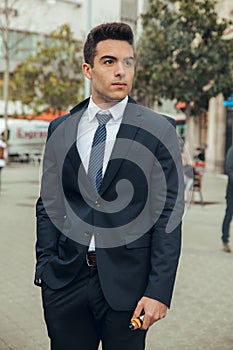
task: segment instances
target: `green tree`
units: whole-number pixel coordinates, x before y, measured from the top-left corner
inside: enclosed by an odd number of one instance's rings
[[[215,0],[190,0],[171,1],[149,0],[149,5],[147,11],[142,17],[143,32],[138,44],[137,53],[137,74],[135,84],[135,90],[138,100],[152,106],[155,101],[159,102],[163,99],[167,99],[181,101],[186,103],[185,112],[187,116],[191,114],[199,114],[203,111],[207,110],[209,99],[216,96],[222,92],[226,98],[232,92],[233,78],[231,63],[232,59],[232,41],[224,40],[224,32],[230,23],[225,20],[220,20],[215,10]]]
[[[12,82],[15,90],[15,98],[21,100],[23,104],[29,105],[37,113],[43,109],[51,107],[55,109],[66,109],[80,99],[83,98],[83,83],[81,49],[80,44],[73,37],[70,27],[67,25],[63,25],[53,32],[43,43],[38,43],[37,53],[30,57],[16,68]]]

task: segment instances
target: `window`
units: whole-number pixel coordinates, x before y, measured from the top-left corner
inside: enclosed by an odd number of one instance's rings
[[[38,34],[23,32],[17,31],[10,31],[9,39],[10,55],[10,59],[21,60],[25,59],[36,51],[37,44],[39,40],[43,39],[43,36],[42,36]],[[0,37],[0,58],[4,58],[4,53],[3,40],[1,36]]]

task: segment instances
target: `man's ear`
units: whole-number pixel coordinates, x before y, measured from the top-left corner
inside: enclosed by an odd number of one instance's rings
[[[90,81],[92,78],[92,70],[91,65],[87,63],[83,63],[82,66],[83,73],[87,79],[88,78]]]

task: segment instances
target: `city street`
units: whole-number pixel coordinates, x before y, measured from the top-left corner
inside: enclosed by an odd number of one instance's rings
[[[174,294],[172,305],[166,318],[160,321],[150,329],[147,340],[147,350],[233,350],[233,299],[232,295],[233,277],[233,253],[223,253],[220,239],[221,228],[225,207],[225,190],[227,178],[223,175],[205,173],[203,179],[203,195],[206,205],[192,204],[186,211],[184,222],[183,247]],[[14,163],[3,169],[2,174],[2,190],[0,196],[1,237],[0,254],[1,275],[0,282],[0,350],[49,350],[49,344],[44,323],[39,288],[33,285],[33,281],[35,258],[34,250],[35,240],[35,202],[38,195],[39,187],[40,167],[36,164],[18,164]],[[197,192],[194,197],[199,200]]]

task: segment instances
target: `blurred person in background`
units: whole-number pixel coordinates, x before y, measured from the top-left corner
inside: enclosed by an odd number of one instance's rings
[[[233,212],[233,145],[228,149],[225,162],[225,169],[226,173],[228,176],[228,180],[226,192],[226,210],[222,226],[222,233],[223,251],[226,252],[230,253],[231,249],[229,243],[229,237],[230,225],[232,220]]]
[[[194,155],[194,160],[200,161],[203,162],[205,161],[205,150],[203,148],[199,147],[198,146],[195,150]]]
[[[193,183],[194,179],[194,171],[192,166],[188,161],[185,153],[183,151],[182,156],[182,161],[184,178],[185,194],[185,201],[187,202],[191,200]]]

